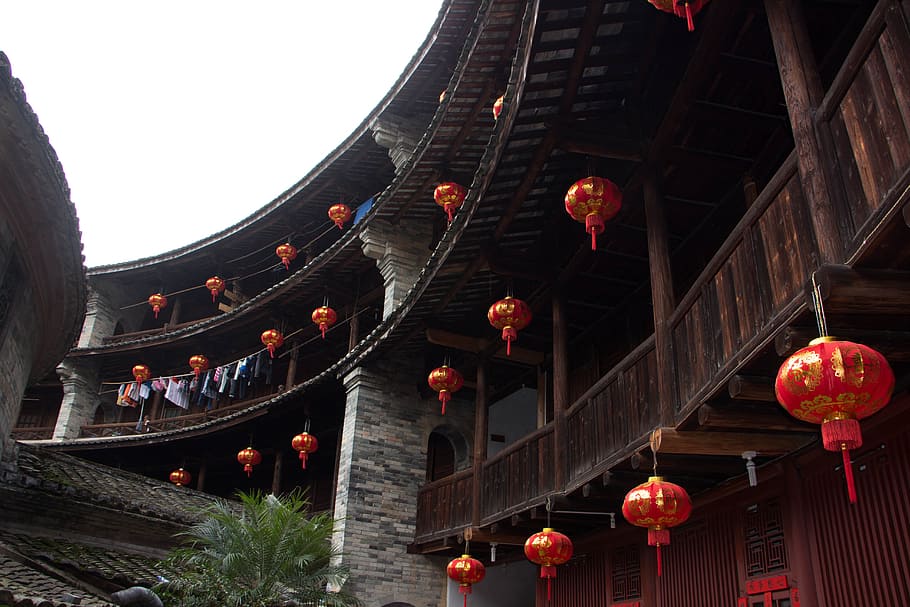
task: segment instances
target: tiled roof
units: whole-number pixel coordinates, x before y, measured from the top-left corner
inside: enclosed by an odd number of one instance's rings
[[[67,455],[20,443],[17,468],[0,471],[0,482],[33,488],[39,491],[65,495],[77,501],[105,506],[123,511],[177,523],[188,524],[199,521],[199,510],[211,505],[215,498],[206,494],[121,470],[115,469]]]
[[[69,583],[50,576],[0,553],[0,604],[16,607],[36,606],[45,607],[69,606],[75,604],[74,600],[79,600],[78,604],[84,607],[108,607],[110,603]]]

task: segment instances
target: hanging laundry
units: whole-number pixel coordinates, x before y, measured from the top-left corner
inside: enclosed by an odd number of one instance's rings
[[[188,384],[185,380],[181,381],[171,377],[168,381],[168,385],[164,398],[177,406],[187,410],[189,406],[189,395]]]

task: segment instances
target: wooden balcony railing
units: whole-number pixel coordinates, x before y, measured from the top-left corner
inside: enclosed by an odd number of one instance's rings
[[[52,438],[54,426],[50,426],[46,427],[24,427],[12,428],[11,437],[15,440],[44,440]]]
[[[460,528],[468,525],[471,521],[473,503],[472,496],[472,469],[468,469],[427,484],[420,489],[418,497],[418,511],[415,536],[425,541],[433,538],[434,532]]]
[[[138,421],[83,425],[80,432],[80,438],[92,437],[94,438],[101,437],[136,435],[157,432],[161,432],[194,426],[209,421],[230,415],[274,397],[274,394],[268,395],[235,403],[227,406],[200,413],[151,420],[148,426],[141,426],[137,429]]]
[[[539,501],[542,497],[555,490],[554,445],[553,423],[539,429],[501,451],[482,465],[482,483],[481,518],[511,513]]]
[[[568,480],[570,485],[579,479],[585,479],[596,469],[609,467],[618,454],[627,453],[629,448],[646,442],[651,431],[657,424],[659,416],[659,404],[654,336],[652,335],[582,395],[567,412],[568,464]]]

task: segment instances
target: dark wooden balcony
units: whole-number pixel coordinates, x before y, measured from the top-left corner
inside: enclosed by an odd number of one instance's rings
[[[428,484],[420,490],[416,544],[456,534],[470,526],[487,526],[543,502],[548,495],[569,493],[615,467],[645,446],[654,428],[685,423],[710,398],[716,395],[787,327],[808,310],[807,286],[822,264],[842,264],[847,268],[867,263],[876,268],[902,268],[907,260],[907,247],[895,246],[906,239],[907,222],[901,215],[910,199],[910,44],[905,17],[898,2],[880,2],[808,124],[794,125],[797,138],[803,125],[817,142],[817,157],[807,159],[801,141],[759,194],[670,315],[667,324],[669,352],[663,354],[671,367],[670,394],[660,394],[658,354],[652,334],[567,408],[562,445],[558,445],[553,423],[543,426],[483,463],[478,474],[466,470]],[[814,207],[809,180],[821,178],[823,196],[830,204],[826,233],[825,212]],[[556,486],[556,449],[564,449],[565,486]],[[472,505],[479,495],[479,519],[472,520]],[[661,403],[669,401],[670,420],[662,417]],[[817,166],[820,174],[805,176],[807,166]]]

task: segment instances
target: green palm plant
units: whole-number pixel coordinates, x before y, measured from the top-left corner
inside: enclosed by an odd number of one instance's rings
[[[182,534],[184,545],[174,550],[163,565],[170,570],[178,572],[167,584],[157,589],[164,597],[166,605],[180,605],[184,607],[273,607],[291,602],[306,606],[351,607],[359,604],[356,598],[342,590],[349,570],[334,564],[339,554],[332,548],[331,537],[335,522],[329,514],[307,515],[308,502],[304,494],[296,492],[280,497],[257,493],[238,493],[240,504],[219,500],[205,511],[205,519]],[[342,588],[339,592],[326,590]]]

